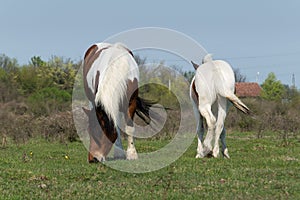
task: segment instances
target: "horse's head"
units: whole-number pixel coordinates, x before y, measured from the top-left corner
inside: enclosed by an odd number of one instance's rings
[[[106,123],[103,118],[102,113],[97,112],[94,108],[90,110],[86,109],[87,108],[82,108],[88,118],[88,131],[90,138],[90,145],[89,149],[88,162],[92,163],[93,162],[98,162],[105,161],[105,158],[109,152],[117,136],[116,131],[108,125],[104,124]],[[107,131],[111,130],[111,132]]]

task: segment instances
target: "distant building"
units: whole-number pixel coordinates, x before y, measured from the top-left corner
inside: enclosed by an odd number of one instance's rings
[[[258,83],[250,82],[238,82],[235,84],[235,88],[236,94],[238,97],[256,97],[260,96],[262,90]]]

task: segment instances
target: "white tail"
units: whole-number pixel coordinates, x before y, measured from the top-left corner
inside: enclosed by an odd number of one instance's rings
[[[202,64],[209,62],[212,62],[213,61],[212,54],[209,54],[205,55],[202,61]]]
[[[249,114],[250,112],[249,108],[235,95],[233,94],[230,95],[225,97],[232,103],[233,103],[234,106],[241,111],[246,114]]]

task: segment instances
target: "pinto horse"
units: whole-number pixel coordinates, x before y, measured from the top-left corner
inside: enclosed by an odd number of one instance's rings
[[[229,158],[228,150],[226,146],[225,136],[226,132],[224,126],[224,124],[230,102],[237,108],[244,113],[249,114],[249,108],[234,94],[235,84],[234,72],[231,67],[227,62],[220,60],[212,60],[211,54],[207,54],[204,58],[200,66],[192,61],[192,63],[196,71],[195,75],[192,80],[190,87],[190,97],[192,101],[196,118],[198,122],[197,128],[198,142],[197,153],[196,158],[202,158],[208,155],[212,155],[214,157],[218,157],[219,153],[219,138],[221,139],[222,147],[222,152],[225,158]],[[203,117],[205,118],[208,130],[203,145],[202,142],[204,133],[203,122]],[[211,144],[214,143],[214,148]]]
[[[88,117],[88,130],[90,137],[90,144],[88,158],[89,162],[100,162],[105,160],[115,142],[114,158],[126,158],[129,160],[137,159],[138,157],[133,138],[134,128],[133,120],[135,113],[148,123],[150,119],[149,110],[152,104],[138,96],[138,91],[139,71],[138,66],[134,59],[132,52],[126,47],[119,43],[114,44],[104,43],[98,43],[91,46],[85,53],[83,64],[83,73],[84,89],[90,105],[90,109],[82,108]],[[125,132],[128,137],[128,146],[126,154],[123,150],[121,139],[121,132]],[[125,130],[122,130],[122,122],[125,121]]]

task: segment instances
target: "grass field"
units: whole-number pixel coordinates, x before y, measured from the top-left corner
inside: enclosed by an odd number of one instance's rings
[[[300,140],[296,138],[285,140],[280,139],[275,135],[270,134],[258,140],[252,133],[233,133],[228,135],[227,141],[231,156],[229,160],[221,158],[215,159],[210,158],[200,159],[195,159],[196,139],[183,156],[172,164],[158,171],[141,174],[135,174],[117,171],[102,164],[87,164],[87,152],[82,143],[76,142],[65,144],[54,142],[50,142],[40,139],[33,139],[25,144],[14,145],[10,144],[5,148],[0,148],[0,199],[135,199],[300,199]],[[141,152],[151,147],[155,148],[163,145],[166,141],[137,141],[137,150]]]

